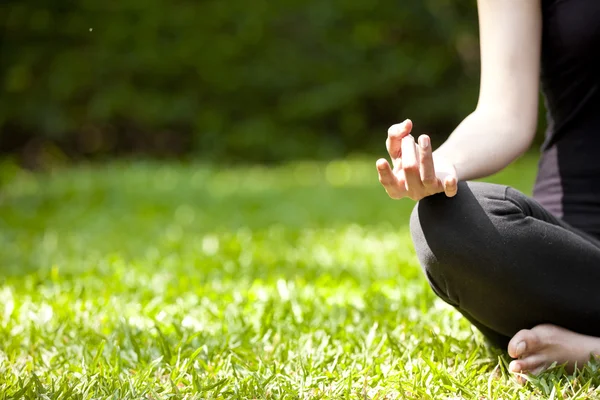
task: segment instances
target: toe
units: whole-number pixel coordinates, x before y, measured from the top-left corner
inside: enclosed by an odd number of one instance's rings
[[[521,361],[512,361],[509,366],[509,370],[515,377],[518,383],[522,385],[526,384],[526,383],[528,379],[528,375],[523,371],[523,367],[520,362]]]
[[[546,365],[546,358],[542,355],[534,355],[517,360],[512,361],[509,366],[509,371],[513,373],[526,373],[532,375],[537,375],[545,369]]]
[[[522,357],[526,354],[536,351],[538,349],[540,341],[538,335],[534,332],[530,330],[521,330],[513,337],[509,343],[508,347],[508,351],[509,355],[513,358],[518,358]]]
[[[521,361],[512,361],[509,365],[509,371],[513,373],[519,373],[523,372],[523,368],[521,363],[519,362]]]

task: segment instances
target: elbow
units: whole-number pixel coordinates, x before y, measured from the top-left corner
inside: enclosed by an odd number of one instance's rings
[[[489,108],[478,107],[475,112],[484,123],[484,125],[498,127],[496,134],[505,139],[505,148],[508,150],[511,161],[520,157],[530,149],[536,136],[538,118],[537,113],[512,110],[503,111],[501,107],[493,110]]]
[[[537,120],[533,123],[523,123],[518,126],[514,126],[511,134],[513,138],[515,145],[515,159],[521,156],[528,151],[531,147],[534,141],[536,135],[537,127]]]
[[[503,168],[515,161],[526,153],[532,146],[535,136],[535,129],[527,129],[523,125],[519,126],[507,126],[506,132],[502,132],[509,142],[505,145]]]
[[[520,157],[528,151],[531,147],[533,143],[535,136],[535,130],[529,131],[520,132],[520,137],[517,139],[515,139],[515,150],[514,148],[515,155],[515,159]]]

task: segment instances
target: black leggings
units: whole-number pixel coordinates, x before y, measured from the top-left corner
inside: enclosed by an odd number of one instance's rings
[[[552,215],[534,200],[510,187],[484,183],[461,183],[454,199],[441,194],[425,198],[418,203],[411,217],[411,231],[418,257],[430,284],[436,294],[459,311],[470,321],[495,345],[505,347],[512,336],[521,329],[528,329],[542,323],[550,323],[587,335],[600,336],[600,241],[572,227]]]

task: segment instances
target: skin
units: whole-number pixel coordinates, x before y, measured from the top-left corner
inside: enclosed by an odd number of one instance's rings
[[[509,355],[515,359],[509,366],[510,372],[519,373],[523,372],[535,375],[545,370],[555,362],[559,365],[565,364],[569,372],[573,372],[578,367],[580,368],[600,353],[600,338],[582,335],[554,325],[545,324],[537,326],[530,330],[526,329],[519,332],[511,339],[508,348]]]
[[[457,182],[485,177],[500,171],[525,152],[531,145],[535,134],[538,114],[538,104],[542,18],[540,0],[478,0],[481,62],[480,92],[477,107],[454,131],[436,151],[432,151],[431,139],[426,135],[420,135],[417,141],[411,134],[414,124],[409,120],[389,127],[386,145],[392,164],[385,159],[378,160],[376,164],[381,184],[392,199],[409,198],[416,201],[439,192],[451,198],[457,194]],[[571,370],[588,362],[591,356],[600,355],[600,338],[582,335],[553,325],[541,325],[518,332],[509,343],[508,354],[515,359],[508,368],[515,373],[538,374],[554,363],[565,364]]]

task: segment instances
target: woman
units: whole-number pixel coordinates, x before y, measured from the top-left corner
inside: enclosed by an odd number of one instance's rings
[[[419,201],[411,218],[411,231],[417,254],[432,288],[438,296],[455,307],[497,346],[506,346],[512,359],[510,371],[537,374],[553,363],[566,363],[571,370],[582,366],[600,351],[600,179],[600,2],[583,0],[478,0],[481,56],[481,84],[478,106],[456,129],[442,146],[432,153],[429,136],[421,135],[417,141],[411,136],[412,122],[408,120],[388,129],[387,149],[392,159],[392,167],[384,158],[377,162],[379,177],[388,194],[395,199],[407,197]],[[509,187],[466,181],[491,175],[506,167],[530,147],[536,129],[540,75],[548,110],[548,127],[532,199]]]

